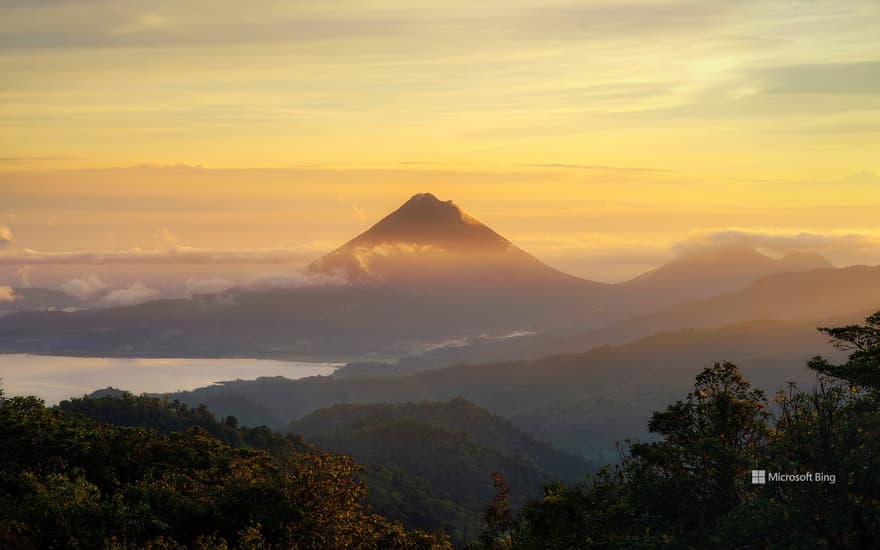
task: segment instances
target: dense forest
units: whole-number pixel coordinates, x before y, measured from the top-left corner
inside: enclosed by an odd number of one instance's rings
[[[492,497],[491,471],[501,473],[512,488],[510,504],[516,511],[529,500],[538,497],[547,483],[562,480],[573,481],[597,470],[578,457],[558,451],[549,445],[526,434],[507,420],[461,398],[445,402],[382,404],[347,404],[319,410],[290,425],[288,431],[298,434],[323,449],[352,456],[368,468],[363,476],[368,486],[367,502],[383,515],[403,521],[407,527],[428,529],[443,527],[457,544],[475,540],[480,532],[482,512]]]
[[[238,429],[230,417],[219,423],[204,408],[191,409],[157,400],[128,397],[78,401],[80,409],[105,416],[107,421],[140,422],[152,427],[129,427],[100,422],[61,407],[48,408],[36,397],[0,397],[0,548],[56,548],[157,549],[360,548],[371,549],[446,548],[450,546],[444,534],[407,530],[399,523],[373,513],[363,504],[365,488],[357,478],[361,468],[348,457],[319,452],[290,437],[283,437],[264,428]]]
[[[816,386],[802,390],[792,384],[769,399],[743,379],[736,366],[725,361],[698,374],[693,391],[651,418],[648,429],[660,439],[650,443],[630,443],[620,463],[581,483],[548,485],[542,498],[531,503],[514,519],[506,512],[502,490],[483,541],[488,548],[800,548],[878,548],[880,528],[880,312],[869,317],[866,324],[821,329],[838,349],[849,352],[849,360],[839,366],[817,356],[807,364],[818,375]],[[814,481],[770,482],[752,485],[751,470],[789,474],[813,474]],[[819,474],[834,475],[834,480],[815,481]]]
[[[88,397],[61,402],[59,408],[67,413],[85,415],[94,420],[119,425],[151,428],[163,433],[179,432],[198,426],[229,446],[261,449],[286,460],[294,449],[314,449],[316,444],[322,449],[351,456],[366,468],[357,472],[357,479],[367,484],[365,502],[376,512],[401,522],[409,529],[444,530],[457,545],[476,540],[480,532],[482,511],[492,497],[491,471],[502,473],[514,488],[512,506],[517,510],[530,499],[540,496],[545,485],[553,480],[574,480],[596,470],[578,457],[560,452],[518,430],[510,422],[463,399],[447,402],[371,405],[341,405],[316,412],[288,427],[287,433],[299,434],[285,437],[265,427],[243,427],[234,416],[218,421],[205,405],[192,408],[178,402],[149,396],[135,396],[125,392],[101,390]]]
[[[581,462],[530,439],[507,422],[466,401],[378,406],[350,405],[322,410],[289,427],[303,435],[281,435],[265,427],[243,428],[233,416],[217,419],[206,406],[192,407],[165,399],[124,394],[71,400],[51,409],[34,397],[0,398],[0,548],[448,548],[454,544],[486,549],[645,548],[877,548],[880,515],[880,313],[876,313],[865,324],[822,329],[836,347],[850,356],[840,365],[818,357],[807,364],[817,375],[815,386],[803,389],[793,384],[769,398],[746,381],[734,363],[720,362],[698,374],[692,391],[650,419],[651,441],[622,444],[619,461],[592,475],[573,479]],[[564,471],[535,498],[524,500],[518,474]],[[822,481],[752,483],[751,470],[792,474],[824,474]],[[461,479],[473,484],[474,503],[461,503]],[[444,470],[465,469],[465,477],[440,477]],[[468,524],[473,535],[465,537],[452,526]],[[446,531],[415,529],[412,525],[443,526]],[[530,470],[517,469],[508,462],[523,459]],[[355,457],[323,452],[320,446]]]

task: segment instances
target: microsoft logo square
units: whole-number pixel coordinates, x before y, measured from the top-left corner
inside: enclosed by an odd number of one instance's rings
[[[751,470],[751,484],[766,484],[766,470]]]

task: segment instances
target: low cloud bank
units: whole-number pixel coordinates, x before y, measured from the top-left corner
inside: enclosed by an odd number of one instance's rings
[[[213,294],[222,292],[236,286],[234,282],[218,277],[204,279],[197,279],[191,278],[186,280],[185,287],[185,295],[189,297],[201,294]]]
[[[0,303],[5,302],[11,302],[16,300],[17,298],[14,291],[11,287],[7,286],[0,286]]]
[[[13,242],[13,238],[12,233],[9,227],[5,225],[0,225],[0,249],[9,246]]]
[[[108,289],[108,285],[95,275],[89,275],[88,277],[73,279],[59,286],[60,289],[69,295],[84,301],[88,301],[93,299],[104,293]]]
[[[146,286],[139,282],[135,282],[127,287],[115,290],[109,292],[98,300],[98,305],[107,307],[120,306],[129,306],[138,304],[159,298],[160,291]]]
[[[807,251],[820,253],[832,251],[838,253],[846,252],[857,254],[880,250],[880,235],[875,233],[861,232],[833,233],[795,232],[731,228],[727,229],[696,232],[688,239],[673,245],[673,250],[681,255],[703,248],[721,246],[741,246],[765,250],[770,252],[781,253],[793,251]]]
[[[248,278],[246,285],[250,288],[258,290],[277,288],[295,288],[329,286],[343,286],[348,284],[348,279],[339,275],[334,275],[319,273],[287,272],[276,272],[272,273],[263,273]]]

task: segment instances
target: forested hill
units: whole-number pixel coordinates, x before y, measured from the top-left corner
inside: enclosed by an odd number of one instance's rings
[[[199,427],[230,446],[268,450],[273,456],[286,459],[294,452],[313,449],[312,444],[329,451],[351,455],[356,462],[367,467],[356,476],[366,483],[366,501],[375,511],[412,529],[443,529],[458,546],[475,540],[480,531],[483,511],[492,498],[491,473],[498,472],[506,477],[513,489],[512,502],[514,509],[539,496],[545,484],[558,480],[574,481],[595,470],[578,457],[562,453],[516,429],[510,422],[460,398],[447,402],[371,405],[342,405],[319,411],[290,426],[288,433],[303,434],[284,436],[265,427],[241,427],[233,416],[217,420],[206,406],[189,407],[176,401],[119,392],[104,392],[104,397],[75,399],[63,402],[58,406],[64,411],[115,424],[152,428],[166,434]]]
[[[511,488],[510,504],[516,511],[528,500],[538,497],[546,484],[558,480],[576,480],[595,470],[578,457],[561,452],[515,428],[510,422],[463,399],[455,399],[447,402],[435,402],[365,405],[340,405],[317,411],[290,426],[291,431],[327,450],[348,454],[368,468],[364,476],[372,490],[367,498],[381,514],[403,521],[408,527],[431,528],[444,527],[456,542],[473,541],[479,530],[483,511],[492,498],[491,472],[504,475]],[[408,494],[402,503],[401,494]]]
[[[47,409],[39,399],[31,397],[5,398],[0,391],[0,549],[81,548],[179,550],[189,548],[206,550],[276,548],[354,548],[371,549],[450,548],[443,535],[407,530],[400,524],[373,513],[363,503],[366,488],[356,479],[360,468],[350,458],[312,450],[285,438],[271,437],[280,446],[272,452],[228,446],[199,425],[164,435],[153,429],[102,423],[60,408]],[[239,437],[257,447],[256,432],[235,434],[232,420],[208,426],[222,436]],[[137,403],[107,397],[101,402]],[[132,415],[146,421],[143,409]],[[163,424],[173,413],[157,420]]]
[[[460,433],[483,446],[500,453],[520,456],[542,471],[552,473],[556,479],[573,479],[584,475],[589,468],[582,458],[558,450],[515,427],[510,421],[463,398],[457,398],[449,401],[370,404],[342,404],[319,410],[290,425],[287,431],[302,435],[308,439],[325,437],[336,432],[345,432],[402,420],[408,420]]]
[[[471,437],[481,433],[487,442],[508,431],[502,420],[487,432],[485,412],[463,400],[415,405],[337,407],[303,420],[302,427],[375,461],[401,461],[373,471],[366,479],[394,480],[381,486],[382,502],[402,513],[458,522],[466,512],[483,518],[478,537],[466,536],[472,549],[693,548],[786,548],[851,549],[876,548],[880,517],[880,316],[878,312],[862,324],[821,330],[837,348],[850,352],[843,365],[816,356],[806,364],[817,380],[813,388],[783,387],[770,400],[747,380],[733,363],[721,362],[698,371],[693,387],[647,422],[654,441],[630,443],[619,462],[581,481],[552,483],[517,512],[511,486],[524,471],[509,470],[492,474],[495,491],[483,513],[475,513],[464,497],[450,494],[414,508],[411,503],[440,491],[454,492],[456,480],[428,467],[445,464],[453,477],[460,463],[446,463],[452,453],[465,455],[482,467],[518,445],[516,437],[493,440],[494,449],[474,444]],[[214,419],[204,407],[192,408],[151,397],[120,395],[70,401],[49,410],[35,397],[6,398],[0,395],[0,548],[206,549],[311,548],[397,549],[450,548],[445,535],[405,527],[364,507],[365,488],[358,477],[362,470],[350,457],[321,452],[294,436],[282,436],[264,428],[239,428],[234,418]],[[95,421],[86,415],[137,425],[129,427]],[[469,417],[477,427],[463,428]]]
[[[837,347],[852,352],[842,365],[816,356],[807,365],[819,377],[813,387],[788,386],[769,398],[752,386],[732,363],[717,363],[697,374],[692,390],[652,417],[647,426],[657,439],[652,443],[633,443],[620,462],[584,483],[551,485],[515,519],[505,512],[503,491],[493,504],[494,513],[487,514],[488,532],[484,540],[486,547],[516,550],[595,548],[624,549],[640,548],[799,549],[875,549],[880,547],[880,401],[880,312],[869,317],[866,323],[822,330]]]

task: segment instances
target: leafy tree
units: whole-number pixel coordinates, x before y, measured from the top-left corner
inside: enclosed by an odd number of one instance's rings
[[[357,477],[362,468],[346,457],[297,446],[295,441],[282,438],[287,450],[272,455],[265,451],[231,447],[198,426],[164,435],[151,428],[109,425],[59,408],[47,409],[38,398],[6,398],[0,395],[0,532],[0,548],[111,548],[115,549],[326,548],[449,548],[449,544],[441,534],[405,530],[402,525],[370,512],[362,503],[366,489]],[[153,407],[153,402],[124,401],[132,410],[102,401],[101,411],[127,417],[140,415],[140,406]],[[174,405],[164,405],[170,410],[158,418],[175,418],[183,410]],[[199,408],[181,414],[203,415]]]
[[[483,528],[480,538],[481,543],[487,548],[492,549],[510,548],[510,540],[513,521],[509,507],[510,489],[501,473],[495,472],[491,475],[495,492],[495,496],[485,512],[483,523]]]
[[[837,348],[852,351],[847,363],[835,366],[820,357],[807,364],[818,372],[817,386],[805,392],[792,385],[776,394],[773,413],[761,393],[748,385],[732,363],[720,363],[698,375],[693,393],[653,416],[648,427],[661,438],[657,442],[633,444],[617,466],[609,467],[586,482],[570,486],[555,484],[547,487],[542,498],[527,505],[517,519],[513,548],[876,548],[880,522],[880,402],[876,375],[880,366],[880,312],[868,318],[866,325],[824,330]],[[751,468],[792,474],[835,475],[834,482],[769,483],[755,486],[748,483]]]
[[[663,412],[656,412],[649,423],[649,430],[663,437],[659,442],[634,444],[631,449],[631,457],[626,463],[627,473],[634,493],[633,498],[643,506],[648,517],[671,536],[689,538],[689,533],[698,533],[700,538],[708,536],[711,543],[720,524],[718,519],[742,502],[748,492],[744,472],[756,467],[760,450],[768,435],[768,405],[763,393],[744,380],[733,363],[723,362],[706,369],[696,378],[695,390],[683,401],[678,401]]]
[[[629,486],[620,480],[623,473],[619,467],[607,467],[585,482],[571,485],[556,483],[547,486],[542,497],[527,505],[517,519],[513,548],[579,549],[584,548],[649,548],[654,547],[650,531],[637,534],[636,504],[630,502]]]
[[[858,386],[871,390],[880,390],[880,311],[866,318],[864,325],[850,325],[836,328],[820,327],[819,330],[830,337],[830,343],[837,349],[851,352],[846,363],[842,365],[835,365],[823,358],[817,357],[810,361],[808,366],[815,371],[846,381],[853,385]]]

